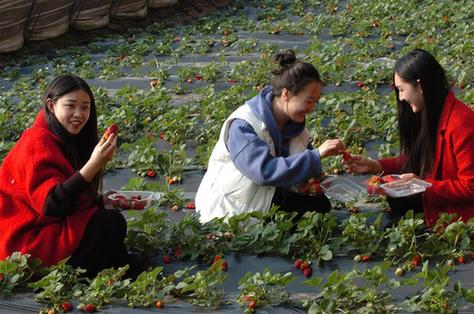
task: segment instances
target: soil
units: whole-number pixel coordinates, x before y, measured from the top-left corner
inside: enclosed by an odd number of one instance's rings
[[[97,30],[87,31],[80,31],[72,29],[65,34],[56,38],[40,41],[26,41],[22,49],[15,52],[4,54],[0,54],[0,69],[9,64],[13,63],[17,60],[31,55],[40,54],[49,58],[47,59],[56,57],[55,50],[64,48],[71,44],[78,45],[86,45],[102,37],[112,34],[128,34],[131,27],[136,28],[144,28],[153,23],[158,22],[165,27],[185,25],[194,19],[205,16],[226,8],[232,2],[229,0],[179,0],[177,4],[164,9],[149,9],[147,17],[139,20],[113,19],[107,26]]]

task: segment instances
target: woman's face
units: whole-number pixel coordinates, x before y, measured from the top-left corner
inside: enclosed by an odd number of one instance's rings
[[[77,135],[88,121],[90,114],[90,97],[84,90],[76,90],[63,95],[54,102],[50,97],[46,100],[48,108],[55,116],[64,128],[72,135]]]
[[[321,83],[313,81],[307,84],[298,94],[294,95],[289,95],[287,101],[288,101],[287,112],[289,119],[290,119],[298,123],[302,123],[305,121],[306,115],[314,109],[316,104],[320,100]]]
[[[417,113],[422,111],[424,106],[424,102],[423,93],[421,87],[421,85],[418,81],[414,86],[412,83],[408,82],[402,79],[396,72],[394,78],[394,83],[399,92],[399,101],[406,101],[411,107],[413,112]]]

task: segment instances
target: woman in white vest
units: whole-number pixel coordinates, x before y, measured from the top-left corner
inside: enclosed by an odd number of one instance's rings
[[[291,192],[289,187],[302,183],[313,177],[319,177],[322,173],[321,158],[342,153],[345,149],[343,143],[338,139],[327,140],[317,149],[311,148],[309,132],[305,127],[305,116],[312,111],[319,99],[322,82],[319,73],[311,64],[298,61],[293,51],[289,50],[284,53],[278,54],[272,59],[280,66],[274,71],[270,86],[263,88],[258,95],[248,101],[232,113],[223,124],[219,138],[209,160],[207,171],[201,183],[196,196],[196,209],[203,223],[218,217],[230,217],[244,212],[259,211],[267,212],[272,204],[279,205],[281,210],[303,212],[310,209],[325,212],[330,210],[330,201],[322,194],[318,196],[310,196]]]

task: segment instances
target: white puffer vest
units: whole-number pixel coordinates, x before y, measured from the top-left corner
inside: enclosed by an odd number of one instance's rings
[[[237,169],[232,162],[230,155],[225,143],[228,136],[228,131],[230,123],[233,119],[242,119],[248,122],[253,128],[257,135],[269,145],[272,155],[275,156],[275,146],[266,125],[253,113],[249,105],[245,104],[233,112],[227,119],[222,126],[219,138],[210,157],[207,171],[198,189],[195,201],[197,211],[200,215],[200,221],[204,223],[218,217],[224,217],[228,218],[244,212],[259,211],[267,212],[270,208],[272,199],[276,188],[272,186],[264,186],[255,184]],[[304,151],[307,147],[310,140],[309,132],[306,128],[296,137],[291,139],[289,150],[290,155]]]

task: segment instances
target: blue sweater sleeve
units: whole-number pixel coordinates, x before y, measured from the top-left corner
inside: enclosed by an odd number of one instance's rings
[[[282,187],[286,187],[303,182],[312,177],[319,177],[321,173],[320,153],[316,150],[307,149],[300,153],[286,157],[275,157],[271,155],[270,148],[267,143],[258,136],[250,124],[241,119],[235,119],[231,123],[226,141],[227,147],[230,153],[231,158],[236,168],[252,181],[260,185]]]

